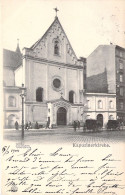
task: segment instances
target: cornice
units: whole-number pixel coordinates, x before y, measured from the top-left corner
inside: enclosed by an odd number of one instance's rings
[[[111,97],[116,97],[116,96],[115,92],[114,94],[106,93],[90,93],[92,92],[88,93],[90,92],[84,94],[87,96],[111,96],[109,97],[113,96]]]
[[[54,65],[56,64],[56,65],[60,66],[60,65],[64,67],[70,67],[78,69],[83,69],[83,66],[68,64],[67,64],[60,62],[49,60],[48,60],[44,58],[38,58],[31,56],[25,55],[24,54],[23,59],[28,59],[38,62],[43,62],[50,63]]]
[[[19,112],[23,110],[21,109],[14,109],[16,110],[12,109],[5,109],[2,111],[9,112]]]
[[[103,111],[105,110],[99,111],[93,111],[95,110],[91,111],[92,110],[88,111],[90,110],[86,111],[83,112],[89,113],[87,112],[91,113],[93,112],[100,113],[106,113],[104,112],[112,113],[116,113],[116,111],[108,111],[110,110]]]

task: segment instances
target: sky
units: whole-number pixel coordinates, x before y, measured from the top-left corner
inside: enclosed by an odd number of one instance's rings
[[[53,8],[57,7],[59,9],[58,13],[58,17],[69,40],[78,58],[81,57],[86,57],[92,53],[99,45],[112,43],[120,46],[125,48],[125,0],[1,0],[1,8],[2,38],[2,47],[10,50],[15,51],[17,44],[17,39],[19,39],[20,47],[21,51],[25,47],[31,47],[45,32],[49,27],[55,18],[55,12]]]

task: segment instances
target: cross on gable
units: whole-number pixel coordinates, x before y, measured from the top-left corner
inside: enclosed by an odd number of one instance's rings
[[[58,7],[54,8],[55,12],[56,12],[56,16],[57,16],[57,12],[60,11],[56,8]]]

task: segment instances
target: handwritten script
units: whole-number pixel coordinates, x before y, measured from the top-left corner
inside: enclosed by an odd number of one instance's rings
[[[3,176],[4,183],[4,187],[5,195],[14,192],[18,194],[44,194],[42,195],[51,194],[89,194],[104,194],[119,195],[124,194],[125,190],[124,177],[124,171],[120,168],[122,161],[113,156],[111,153],[106,153],[106,155],[101,155],[97,157],[92,155],[92,157],[86,153],[84,155],[84,150],[80,154],[72,149],[70,152],[62,147],[57,147],[54,149],[46,150],[46,147],[37,148],[35,147],[13,147],[9,145],[5,145],[2,149],[3,168],[4,178]],[[98,161],[96,160],[98,157]]]

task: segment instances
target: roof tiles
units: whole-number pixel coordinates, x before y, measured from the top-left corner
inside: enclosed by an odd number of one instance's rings
[[[5,49],[3,49],[3,66],[5,67],[9,67],[13,69],[17,68],[18,66],[22,64],[22,55],[23,54],[19,53]]]

